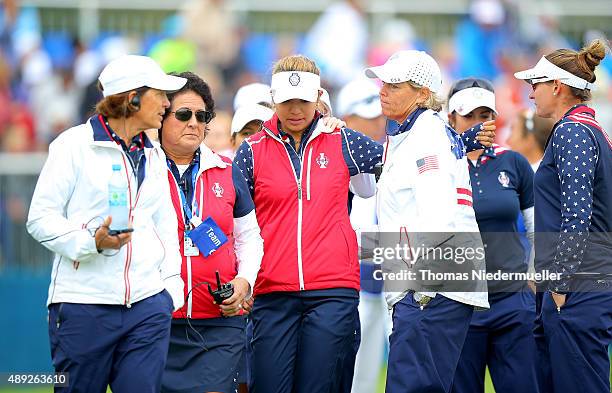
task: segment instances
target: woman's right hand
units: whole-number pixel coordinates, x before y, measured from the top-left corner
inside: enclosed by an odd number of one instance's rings
[[[481,126],[481,130],[478,134],[476,138],[482,145],[486,147],[490,147],[493,143],[496,135],[495,131],[496,129],[495,120],[490,120],[485,122]]]
[[[95,241],[97,250],[112,249],[119,249],[131,240],[132,233],[127,233],[116,235],[110,235],[109,232],[110,225],[112,221],[112,217],[108,216],[104,221],[102,225],[96,230],[95,235]]]

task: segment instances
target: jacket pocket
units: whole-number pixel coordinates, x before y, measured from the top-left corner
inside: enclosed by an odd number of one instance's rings
[[[353,269],[358,263],[358,261],[356,235],[351,227],[350,232],[351,233],[347,233],[347,229],[346,229],[344,224],[340,223],[339,225],[341,233],[345,241],[347,251],[348,265],[348,269]]]

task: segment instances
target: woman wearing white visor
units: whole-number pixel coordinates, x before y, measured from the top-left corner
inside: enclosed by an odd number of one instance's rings
[[[461,139],[438,114],[442,107],[439,95],[442,85],[440,69],[434,59],[424,52],[411,50],[398,52],[391,56],[384,65],[367,69],[366,76],[383,80],[380,97],[383,115],[401,124],[397,130],[388,131],[382,174],[377,186],[377,214],[380,231],[389,232],[405,246],[407,237],[410,244],[427,247],[447,244],[455,250],[461,241],[464,247],[483,250],[473,209],[467,159]],[[486,281],[479,281],[467,291],[447,291],[448,283],[434,286],[424,285],[415,290],[415,282],[409,280],[385,281],[385,295],[389,304],[393,307],[393,329],[390,339],[390,348],[386,392],[392,393],[425,392],[449,392],[463,345],[475,307],[488,308]],[[485,271],[484,260],[481,254],[465,263],[478,271]],[[412,263],[420,264],[430,263],[424,258],[405,257],[403,268]],[[443,266],[449,269],[457,268],[458,263],[452,261]]]
[[[539,291],[546,291],[537,306],[546,343],[543,347],[548,353],[540,353],[541,362],[550,362],[550,374],[541,382],[546,391],[563,392],[610,392],[610,363],[607,348],[612,339],[612,238],[612,142],[595,118],[595,111],[584,104],[590,100],[595,78],[595,68],[605,56],[606,44],[596,40],[578,52],[567,49],[559,49],[541,58],[534,68],[516,73],[515,77],[529,82],[534,90],[529,97],[534,100],[537,116],[553,119],[556,123],[546,145],[544,156],[535,175],[534,190],[535,205],[536,255],[535,263],[536,271],[547,270],[560,276],[538,285]]]
[[[359,269],[356,237],[349,220],[347,201],[350,180],[356,176],[372,177],[373,167],[382,157],[382,146],[364,135],[345,128],[327,127],[316,108],[321,94],[319,70],[313,60],[297,55],[279,59],[273,70],[271,89],[275,110],[273,117],[264,123],[261,131],[246,139],[238,150],[234,163],[242,170],[252,193],[264,243],[264,256],[255,287],[255,300],[253,310],[253,393],[339,392],[345,365],[354,361],[355,328],[358,322]],[[363,196],[371,196],[373,187]]]
[[[535,364],[535,343],[532,332],[535,315],[535,301],[533,292],[527,288],[527,280],[505,281],[488,280],[490,310],[474,313],[454,378],[452,392],[457,393],[484,393],[485,370],[488,365],[496,391],[525,393],[538,391]],[[470,178],[472,187],[474,210],[483,241],[486,245],[486,267],[488,272],[524,273],[528,271],[528,260],[517,227],[517,216],[522,213],[530,242],[533,245],[533,172],[528,161],[522,155],[495,144],[491,147],[468,153]],[[493,86],[489,81],[477,78],[468,78],[457,81],[451,88],[448,100],[449,124],[461,134],[478,122],[494,120],[497,115]]]

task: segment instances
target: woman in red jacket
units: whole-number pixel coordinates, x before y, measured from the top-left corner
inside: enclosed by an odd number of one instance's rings
[[[214,118],[214,103],[208,85],[194,73],[184,72],[179,75],[188,81],[182,89],[169,95],[170,107],[165,114],[160,135],[161,148],[166,157],[171,195],[178,222],[177,232],[182,258],[181,276],[185,282],[185,306],[174,313],[167,364],[162,383],[164,392],[233,392],[238,363],[244,347],[245,321],[242,315],[242,302],[251,292],[260,265],[263,248],[252,199],[242,175],[227,158],[215,153],[202,143],[208,130],[208,123]],[[222,284],[231,283],[234,291],[230,298],[215,302],[211,291],[217,289],[217,273]]]
[[[316,108],[321,95],[319,69],[312,60],[300,55],[282,58],[274,67],[271,88],[275,111],[273,118],[263,124],[262,130],[248,138],[238,150],[234,161],[245,177],[255,204],[264,242],[264,255],[255,287],[253,354],[253,393],[336,392],[341,389],[339,376],[346,365],[354,362],[354,343],[358,318],[359,269],[356,237],[349,220],[347,205],[349,182],[364,196],[371,196],[374,190],[373,167],[381,158],[382,146],[364,135],[346,128],[327,128]]]

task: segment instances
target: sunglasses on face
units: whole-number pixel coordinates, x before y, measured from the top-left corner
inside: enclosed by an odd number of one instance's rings
[[[195,113],[196,121],[202,123],[208,124],[212,120],[214,116],[213,112],[201,110],[195,111],[185,108],[180,108],[177,110],[172,112],[177,120],[184,122],[189,121],[194,113]]]

